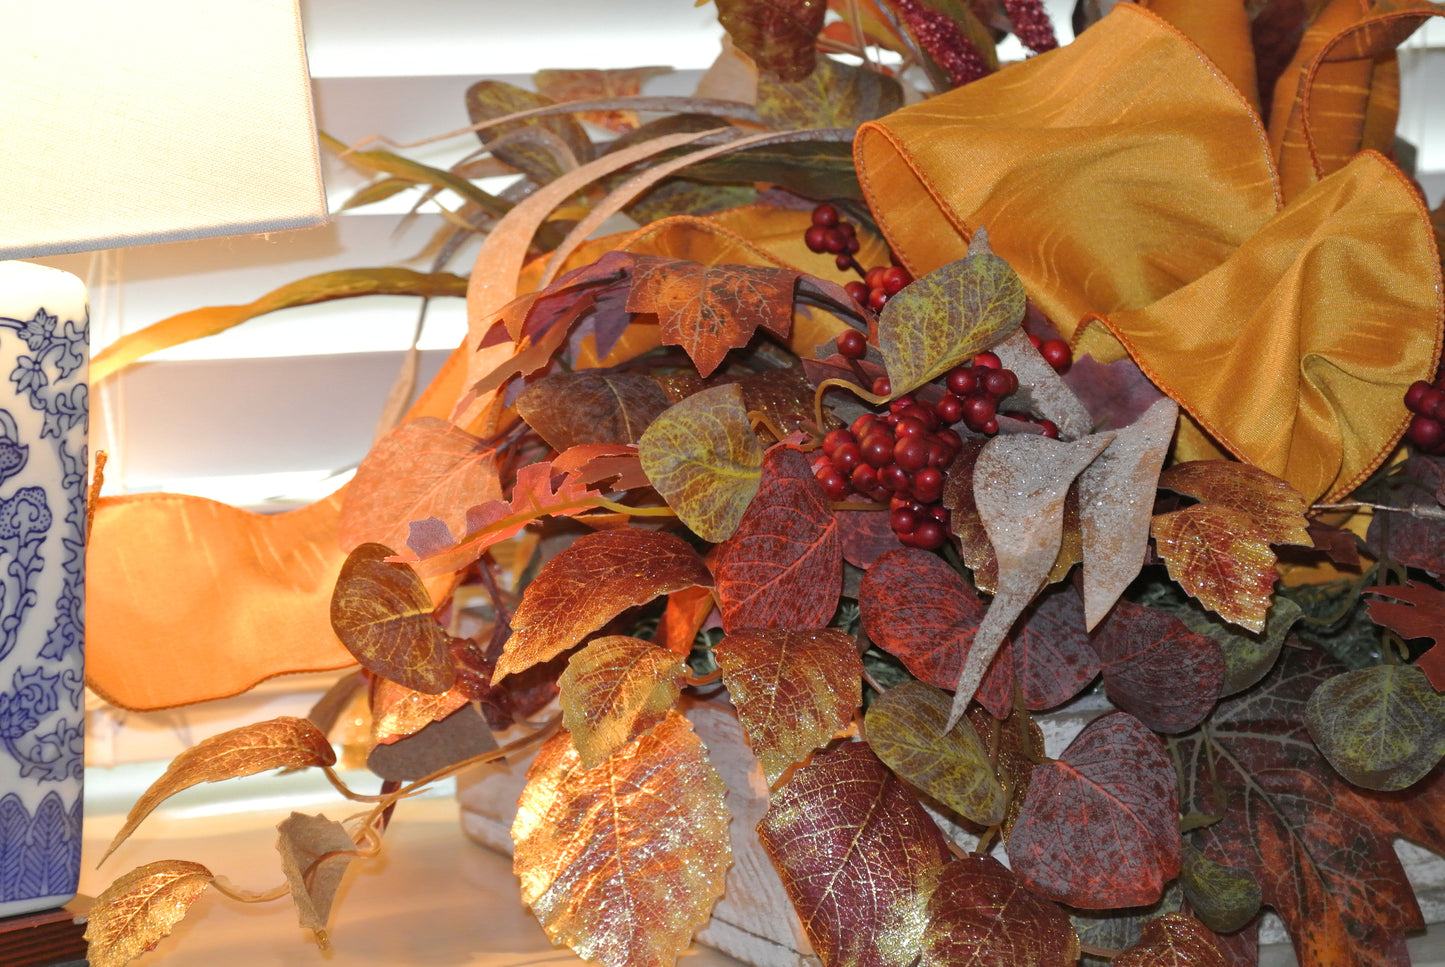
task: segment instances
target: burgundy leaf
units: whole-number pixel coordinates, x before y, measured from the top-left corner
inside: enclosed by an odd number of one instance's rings
[[[1012,655],[1014,674],[1021,684],[1025,707],[1037,711],[1053,708],[1064,703],[1082,691],[1100,672],[1099,660],[1084,629],[1084,602],[1079,592],[1071,583],[1048,588],[1024,614],[1008,649]]]
[[[1080,954],[1079,940],[1067,916],[1055,903],[1029,890],[1016,876],[990,855],[968,855],[948,863],[930,902],[928,927],[924,936],[924,954],[920,967],[1017,967],[1074,967]]]
[[[1177,616],[1121,599],[1090,638],[1102,662],[1104,684],[1111,700],[1158,732],[1180,733],[1199,725],[1220,697],[1225,677],[1225,662],[1219,643],[1208,635],[1191,631]]]

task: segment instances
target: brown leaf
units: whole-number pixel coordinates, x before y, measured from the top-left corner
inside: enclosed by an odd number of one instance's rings
[[[517,398],[516,406],[523,419],[554,449],[561,451],[584,444],[614,443],[631,444],[638,442],[648,425],[669,406],[666,395],[654,380],[642,375],[584,371],[548,375],[531,383]]]
[[[950,689],[956,684],[972,645],[985,608],[975,591],[937,555],[914,548],[899,547],[884,554],[864,574],[858,600],[863,628],[871,641],[901,661],[915,677],[936,687]]]
[[[1152,528],[1157,552],[1165,561],[1171,578],[1206,607],[1228,621],[1255,632],[1264,630],[1272,588],[1276,578],[1275,558],[1268,541],[1246,513],[1228,507],[1200,504],[1153,517]]]
[[[820,628],[827,625],[837,608],[842,579],[842,548],[836,517],[801,452],[780,445],[765,453],[759,489],[731,537],[716,547],[710,561],[716,581],[716,595],[725,628]]]
[[[231,730],[201,741],[175,758],[162,776],[153,783],[131,808],[126,820],[101,859],[109,856],[161,802],[178,792],[201,783],[241,777],[279,768],[295,769],[335,764],[336,756],[325,735],[306,719],[284,716]]]
[[[538,184],[546,184],[577,165],[591,160],[593,147],[585,132],[572,116],[556,115],[544,118],[532,118],[509,122],[486,128],[477,133],[481,141],[499,159],[521,171]],[[466,92],[465,103],[472,123],[495,120],[523,111],[551,105],[555,102],[545,95],[528,91],[506,82],[487,80],[472,85]]]
[[[1185,462],[1172,466],[1160,476],[1159,486],[1196,499],[1207,505],[1221,506],[1242,512],[1253,522],[1269,543],[1311,546],[1305,514],[1306,504],[1305,497],[1284,481],[1249,464],[1223,460]]]
[[[776,784],[787,768],[826,743],[848,725],[861,702],[862,664],[855,639],[837,628],[826,628],[812,632],[777,629],[744,629],[731,632],[715,647],[713,652],[751,746],[771,784]]]
[[[346,490],[340,518],[338,540],[347,551],[364,543],[377,543],[396,548],[405,545],[410,522],[434,516],[444,521],[455,532],[462,532],[467,508],[486,500],[502,498],[502,490],[493,448],[447,421],[424,416],[396,427],[372,447]]]
[[[800,274],[795,270],[768,267],[735,265],[707,265],[679,260],[639,259],[634,265],[633,284],[626,305],[628,312],[657,313],[664,343],[683,347],[703,377],[707,377],[720,365],[728,350],[745,346],[759,327],[784,340],[792,327],[793,292]]]
[[[121,967],[148,950],[166,936],[213,880],[212,874],[201,864],[177,860],[163,860],[144,865],[118,878],[98,896],[86,919],[87,960],[91,967]]]
[[[1219,644],[1208,635],[1191,631],[1177,616],[1122,599],[1115,606],[1089,639],[1101,659],[1104,684],[1109,697],[1118,707],[1133,714],[1154,731],[1173,734],[1184,732],[1199,724],[1209,714],[1221,693],[1225,675],[1225,662]]]
[[[931,899],[920,967],[1020,967],[1074,967],[1080,955],[1080,944],[1068,917],[1057,905],[1029,890],[1017,877],[992,856],[966,855],[947,864]]]
[[[718,20],[738,49],[744,52],[762,69],[785,81],[798,81],[812,73],[816,62],[815,43],[824,21],[828,5],[810,0],[718,0]]]
[[[1366,536],[1366,546],[1376,556],[1438,575],[1445,574],[1445,520],[1412,514],[1378,512],[1372,515]],[[1445,505],[1445,456],[1435,457],[1414,453],[1408,457],[1393,480],[1403,503],[1413,506]]]
[[[867,570],[885,553],[899,547],[897,536],[891,527],[889,510],[844,510],[835,514],[838,525],[844,560],[855,567]]]
[[[562,102],[638,95],[643,84],[651,78],[672,72],[672,67],[650,66],[616,69],[546,69],[535,72],[532,79],[539,93],[555,101]],[[577,116],[580,120],[598,125],[614,132],[623,133],[633,130],[638,126],[637,112],[624,110],[578,112]]]
[[[342,566],[330,605],[331,624],[338,638],[365,669],[416,691],[438,694],[449,690],[456,678],[456,666],[448,648],[451,638],[434,619],[432,600],[417,573],[407,564],[386,563],[394,552],[383,544],[367,543],[354,548]]]
[[[951,702],[948,694],[917,681],[905,681],[890,688],[870,706],[866,718],[866,738],[874,753],[899,776],[924,793],[968,819],[984,827],[998,825],[1004,818],[1007,798],[993,771],[988,751],[970,721],[965,719],[950,729],[946,726]]]
[[[851,742],[815,755],[772,799],[756,831],[798,913],[811,943],[825,964],[852,967],[906,967],[919,956],[929,900],[949,854],[942,833],[900,780],[863,743]]]
[[[343,825],[322,815],[311,816],[293,811],[289,817],[278,825],[277,849],[281,856],[281,863],[301,925],[315,931],[319,947],[328,950],[327,927],[332,905],[346,869],[357,854],[355,843]]]
[[[1196,920],[1181,913],[1167,913],[1145,924],[1138,943],[1125,951],[1113,960],[1114,967],[1226,967],[1227,962],[1216,943],[1213,933]]]
[[[991,594],[997,590],[998,562],[979,514],[975,500],[973,478],[977,459],[989,438],[976,435],[966,435],[958,455],[945,474],[945,487],[942,503],[950,512],[950,528],[957,539],[961,556],[972,573],[973,582],[979,591]]]
[[[529,769],[511,834],[515,843],[514,870],[521,881],[521,892],[554,943],[565,943],[582,957],[610,967],[670,967],[708,917],[724,886],[724,877],[731,858],[723,783],[707,759],[705,750],[681,714],[672,709],[661,724],[593,769],[584,771],[569,735],[559,734],[546,742]]]
[[[367,757],[367,768],[384,779],[401,782],[410,782],[427,777],[467,760],[494,751],[498,746],[484,714],[476,705],[465,705],[438,720],[425,725],[415,733],[375,746]]]
[[[544,565],[528,587],[511,621],[512,633],[496,666],[493,682],[550,659],[577,644],[627,608],[646,603],[661,595],[692,586],[710,586],[713,579],[693,548],[676,535],[630,527],[584,535]]]
[[[678,697],[686,667],[676,654],[641,639],[620,635],[596,638],[572,656],[559,679],[564,725],[571,734],[583,768],[590,769],[661,722]]]

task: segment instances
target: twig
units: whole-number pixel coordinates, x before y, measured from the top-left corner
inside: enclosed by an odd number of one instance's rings
[[[1315,511],[1340,510],[1357,510],[1366,509],[1386,512],[1405,513],[1418,519],[1445,520],[1445,507],[1437,505],[1416,504],[1406,507],[1387,505],[1361,501],[1350,501],[1339,503],[1323,503],[1311,505],[1310,510]]]

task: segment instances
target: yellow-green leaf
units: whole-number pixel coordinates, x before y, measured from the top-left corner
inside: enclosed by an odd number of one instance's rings
[[[93,967],[121,967],[148,950],[166,936],[213,880],[211,872],[201,864],[177,860],[163,860],[144,865],[118,878],[97,898],[88,915],[85,933],[88,963]]]
[[[764,122],[779,130],[815,128],[852,128],[903,107],[902,88],[895,79],[872,69],[851,66],[830,58],[820,58],[814,71],[794,82],[782,82],[766,74],[759,75],[757,106],[758,113]]]
[[[1445,696],[1436,692],[1422,670],[1415,665],[1389,664],[1351,671],[1327,680],[1314,691],[1306,705],[1305,718],[1312,739],[1333,767],[1349,781],[1369,789],[1391,792],[1407,788],[1429,773],[1445,754]]]
[[[558,681],[564,725],[571,734],[584,769],[589,769],[660,722],[678,697],[686,668],[677,654],[638,638],[616,635],[597,638],[573,655]]]

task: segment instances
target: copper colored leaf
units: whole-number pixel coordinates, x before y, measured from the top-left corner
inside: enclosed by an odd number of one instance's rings
[[[826,743],[850,723],[861,702],[861,679],[863,668],[856,640],[837,628],[825,628],[811,632],[776,629],[742,629],[727,634],[713,652],[750,744],[770,784],[775,784],[786,769]]]
[[[760,485],[763,450],[747,419],[739,387],[726,385],[696,393],[669,408],[649,425],[638,446],[643,468],[652,484],[689,528],[703,539],[717,544],[733,533]]]
[[[1304,616],[1304,611],[1296,601],[1277,595],[1270,603],[1264,629],[1259,632],[1244,631],[1195,606],[1180,612],[1179,617],[1193,631],[1209,635],[1219,644],[1225,663],[1225,678],[1221,696],[1233,695],[1255,684],[1267,674],[1273,666],[1286,637],[1294,624]]]
[[[718,20],[738,49],[747,54],[760,68],[786,81],[801,80],[813,72],[816,59],[815,44],[818,33],[822,28],[828,5],[818,0],[718,0]]]
[[[1161,741],[1134,717],[1116,711],[1090,722],[1057,760],[1034,768],[1026,801],[1007,841],[1012,869],[1038,891],[1080,909],[1109,909],[1153,903],[1179,871],[1181,861],[1176,782],[1173,768]]]
[[[379,678],[374,680],[371,695],[373,740],[379,744],[387,744],[416,733],[426,726],[445,717],[467,703],[468,699],[463,689],[455,688],[439,694],[429,694],[408,689],[387,679]]]
[[[1275,558],[1268,541],[1245,512],[1221,506],[1198,504],[1152,518],[1152,529],[1158,555],[1165,560],[1170,577],[1203,605],[1226,620],[1256,633],[1264,629],[1275,576]]]
[[[973,474],[977,459],[988,438],[970,435],[965,437],[959,453],[945,475],[945,487],[942,503],[950,512],[950,528],[957,540],[961,556],[972,573],[973,583],[982,592],[992,594],[997,589],[998,562],[978,512],[974,495]]]
[[[428,416],[403,423],[383,437],[364,458],[346,492],[340,519],[338,539],[345,550],[370,542],[397,548],[405,543],[410,522],[436,516],[457,533],[464,526],[466,510],[474,504],[503,496],[493,449],[447,421]]]
[[[900,660],[918,679],[940,688],[951,689],[957,682],[985,609],[976,592],[937,555],[917,549],[899,547],[882,555],[865,573],[858,598],[863,628],[871,641]]]
[[[950,729],[946,725],[951,702],[948,694],[915,680],[891,687],[870,706],[866,719],[866,734],[869,746],[892,770],[922,792],[984,828],[1002,823],[1008,799],[993,772],[988,750],[967,718]]]
[[[660,722],[678,697],[686,668],[677,655],[641,639],[620,635],[596,638],[573,655],[559,679],[564,725],[570,733],[584,769],[589,769]]]
[[[671,534],[630,527],[584,535],[544,565],[527,589],[511,621],[512,633],[496,666],[493,682],[559,655],[627,609],[685,587],[711,585],[712,578],[698,555],[683,539]]]
[[[139,867],[118,878],[97,897],[86,919],[87,963],[93,967],[122,967],[165,938],[214,879],[209,870],[200,864],[177,860],[162,860]]]
[[[357,854],[355,843],[343,825],[322,815],[311,816],[293,811],[289,817],[278,825],[279,836],[277,846],[282,866],[301,925],[314,931],[322,948],[327,949],[326,928],[335,897],[346,869]]]
[[[842,582],[842,547],[836,517],[801,452],[781,445],[768,451],[764,458],[760,487],[733,534],[718,546],[710,560],[716,581],[716,593],[724,627],[815,628],[826,626],[836,610]]]
[[[831,967],[907,967],[919,956],[929,900],[948,857],[945,841],[935,824],[903,784],[863,743],[851,742],[814,756],[773,798],[756,830],[821,960]]]
[[[792,329],[793,292],[800,274],[796,270],[742,265],[704,265],[694,262],[667,260],[638,260],[633,271],[633,284],[626,305],[628,312],[656,313],[664,343],[683,347],[703,377],[707,377],[720,365],[729,349],[745,346],[760,327],[781,339]]]
[[[973,725],[981,740],[991,752],[995,774],[1008,795],[1008,804],[1003,821],[1005,837],[1010,832],[1026,798],[1033,769],[1037,764],[1046,761],[1044,736],[1039,726],[1024,710],[1012,709],[1006,718],[999,720],[979,705],[972,705],[965,716]]]
[[[1021,323],[1025,309],[1025,295],[1022,283],[1007,262],[990,252],[979,252],[936,269],[906,287],[885,305],[878,319],[878,345],[884,359],[894,396],[909,392],[1004,339]]]
[[[122,828],[116,835],[102,858],[111,854],[160,803],[174,794],[197,784],[247,776],[273,769],[293,769],[334,765],[336,756],[325,735],[308,720],[284,716],[231,730],[203,740],[175,757],[164,774],[151,785],[132,807]]]
[[[1306,724],[1317,747],[1335,769],[1348,780],[1364,788],[1385,791],[1405,789],[1424,777],[1445,755],[1445,697],[1434,691],[1422,670],[1412,665],[1387,664],[1348,672],[1324,682],[1312,694],[1306,706]]]
[[[655,381],[643,375],[584,371],[549,375],[531,383],[517,398],[516,405],[523,419],[555,449],[561,451],[584,444],[603,443],[631,444],[638,442],[646,428],[669,404],[665,394]]]
[[[850,129],[902,107],[903,93],[899,82],[878,70],[848,65],[831,58],[820,58],[814,71],[805,78],[794,82],[782,82],[766,75],[759,76],[756,105],[759,117],[766,123],[779,130],[833,129]]]
[[[521,879],[521,893],[554,943],[565,943],[581,957],[611,967],[670,967],[708,917],[722,891],[731,856],[723,783],[707,759],[706,751],[682,715],[674,710],[650,732],[590,770],[584,770],[569,736],[560,733],[544,745],[529,769],[512,830],[515,874]]]
[[[652,78],[672,72],[672,67],[651,66],[616,69],[545,69],[533,73],[533,81],[539,93],[555,101],[563,102],[639,95],[642,85]],[[637,113],[626,110],[578,112],[579,120],[596,124],[613,132],[622,133],[635,129],[638,124]]]
[[[1196,499],[1204,504],[1231,508],[1247,515],[1270,543],[1310,545],[1305,516],[1306,502],[1303,496],[1284,481],[1249,464],[1222,460],[1177,463],[1160,475],[1159,486]]]
[[[456,678],[456,667],[448,648],[450,637],[435,620],[431,598],[417,573],[407,564],[386,563],[394,551],[383,545],[368,542],[355,548],[343,563],[331,601],[330,612],[332,626],[338,638],[366,670],[416,691],[438,694],[449,690]]]
[[[1111,701],[1159,733],[1184,733],[1204,719],[1220,696],[1225,674],[1225,662],[1218,643],[1212,637],[1191,631],[1177,616],[1121,599],[1090,638],[1101,660],[1104,685]]]
[[[1167,913],[1146,924],[1138,942],[1113,960],[1114,967],[1226,967],[1226,961],[1209,929],[1196,920],[1181,913]]]
[[[366,764],[369,770],[384,779],[399,782],[410,782],[427,777],[465,761],[496,750],[497,744],[483,710],[475,704],[467,704],[433,722],[427,723],[414,733],[374,747],[367,757]]]
[[[967,855],[947,864],[931,899],[920,967],[1074,967],[1080,954],[1080,944],[1067,915],[1054,903],[1028,889],[1013,873],[991,856]]]
[[[710,588],[704,587],[684,588],[669,595],[665,609],[654,637],[653,642],[683,657],[690,655],[695,639],[716,606]]]
[[[1186,843],[1183,855],[1180,883],[1191,910],[1207,926],[1218,933],[1232,933],[1242,928],[1258,914],[1261,906],[1260,885],[1248,870],[1222,864],[1210,859]]]

